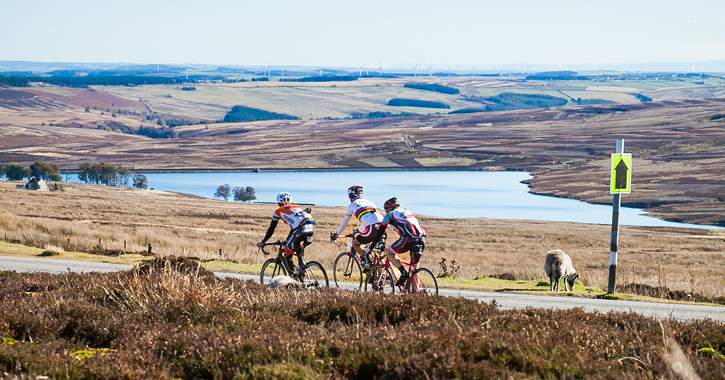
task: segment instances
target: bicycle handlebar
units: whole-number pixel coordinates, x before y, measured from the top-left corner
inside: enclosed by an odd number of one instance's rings
[[[282,246],[284,243],[283,241],[277,240],[276,242],[270,243],[266,243],[262,246],[258,248],[266,255],[268,255],[272,252],[267,252],[264,248],[264,247],[274,245],[278,246]]]
[[[331,233],[331,242],[333,242],[337,247],[341,247],[341,246],[336,240],[336,238],[341,238],[339,237],[346,238],[354,238],[359,232],[356,230],[351,233],[346,235],[339,235],[335,238],[333,238],[334,234],[335,233]]]

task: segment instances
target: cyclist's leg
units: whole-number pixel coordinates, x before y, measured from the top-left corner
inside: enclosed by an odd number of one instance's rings
[[[367,245],[371,243],[381,224],[375,224],[363,230],[353,241],[353,246],[358,254],[368,262],[371,262],[369,255],[365,251],[362,245]]]
[[[412,268],[417,269],[421,259],[426,245],[425,238],[421,237],[416,239],[416,244],[411,248],[410,252],[411,260],[410,264]]]

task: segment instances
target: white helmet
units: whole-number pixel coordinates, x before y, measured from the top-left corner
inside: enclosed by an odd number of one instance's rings
[[[278,205],[282,206],[283,205],[291,202],[291,196],[289,193],[285,192],[282,192],[277,195],[277,199]]]

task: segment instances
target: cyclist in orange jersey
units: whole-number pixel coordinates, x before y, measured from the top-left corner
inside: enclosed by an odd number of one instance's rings
[[[279,220],[283,220],[290,228],[290,232],[287,237],[285,247],[284,247],[289,270],[295,269],[291,259],[293,255],[297,255],[298,263],[295,273],[299,274],[301,266],[303,251],[303,243],[306,245],[310,244],[314,231],[314,221],[308,209],[304,210],[298,206],[291,203],[291,195],[286,192],[278,193],[277,199],[279,207],[274,213],[269,227],[264,238],[256,245],[261,248],[273,234]]]

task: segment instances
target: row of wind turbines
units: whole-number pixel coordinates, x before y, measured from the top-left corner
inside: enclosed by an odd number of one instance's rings
[[[512,73],[519,76],[529,74],[531,66],[525,63],[520,64],[518,72],[515,71],[515,66],[509,64],[495,65],[491,65],[491,71],[485,70],[470,64],[470,72],[467,69],[469,65],[463,65],[447,66],[448,70],[443,70],[440,72],[433,71],[437,64],[423,64],[428,69],[419,73],[420,60],[415,65],[413,71],[413,76],[429,76],[454,75],[458,76],[465,75],[475,75],[478,68],[478,73],[497,74],[500,78],[512,77]],[[407,70],[398,70],[392,71],[382,68],[382,60],[380,60],[378,68],[369,69],[366,65],[355,64],[358,68],[358,76],[362,77],[364,71],[366,76],[370,76],[370,71],[379,76],[392,73],[405,73]],[[325,70],[334,72],[338,72],[342,70],[332,69],[317,65],[305,65],[303,70],[288,70],[288,76],[290,71],[307,71],[307,76],[311,76],[313,70],[318,76],[322,76]],[[271,66],[265,62],[266,66],[261,67],[264,76],[271,77]],[[278,66],[282,78],[285,74],[285,66]],[[346,66],[345,72],[348,76],[355,71],[350,69],[350,66]],[[456,67],[455,73],[451,68]]]

